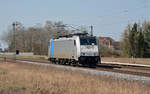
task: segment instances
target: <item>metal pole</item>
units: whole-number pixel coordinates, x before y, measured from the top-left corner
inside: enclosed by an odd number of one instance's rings
[[[13,26],[14,38],[13,36],[14,40],[14,60],[16,63],[16,26],[15,28],[16,24],[15,22],[12,24]]]
[[[91,36],[93,36],[93,26],[90,26],[91,30]]]

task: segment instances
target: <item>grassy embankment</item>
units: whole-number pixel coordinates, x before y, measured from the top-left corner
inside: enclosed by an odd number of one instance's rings
[[[63,70],[57,69],[50,67],[46,67],[42,66],[25,64],[13,63],[2,63],[1,61],[0,66],[0,94],[150,94],[150,85],[145,85],[141,83],[130,81],[116,79],[108,77],[94,76],[77,72],[71,72],[67,70]]]
[[[48,57],[46,56],[35,55],[33,56],[22,56],[16,55],[16,58],[20,59],[18,58],[27,59],[36,59],[34,60],[38,59],[43,60],[48,60]],[[15,58],[14,57],[13,55],[0,55],[0,57]]]
[[[102,61],[107,62],[115,62],[128,63],[137,64],[141,64],[150,65],[150,58],[118,58],[108,57],[104,57],[103,56]]]

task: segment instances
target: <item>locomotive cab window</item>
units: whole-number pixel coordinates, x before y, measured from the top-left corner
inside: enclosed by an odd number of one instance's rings
[[[80,44],[83,45],[97,45],[97,42],[95,37],[80,37]]]

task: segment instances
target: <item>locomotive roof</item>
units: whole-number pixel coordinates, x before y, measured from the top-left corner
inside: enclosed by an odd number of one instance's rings
[[[76,34],[71,34],[60,36],[59,37],[59,38],[66,37],[66,38],[76,36],[89,36],[89,34],[87,33],[74,33]]]

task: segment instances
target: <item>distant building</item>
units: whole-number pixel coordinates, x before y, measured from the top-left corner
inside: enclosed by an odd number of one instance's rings
[[[120,46],[121,48],[120,43],[119,41],[115,41],[113,44],[114,49],[119,50],[120,50]]]
[[[109,48],[113,48],[117,50],[120,50],[120,42],[116,41],[110,37],[99,37],[99,39],[100,43],[101,43],[107,47]]]

